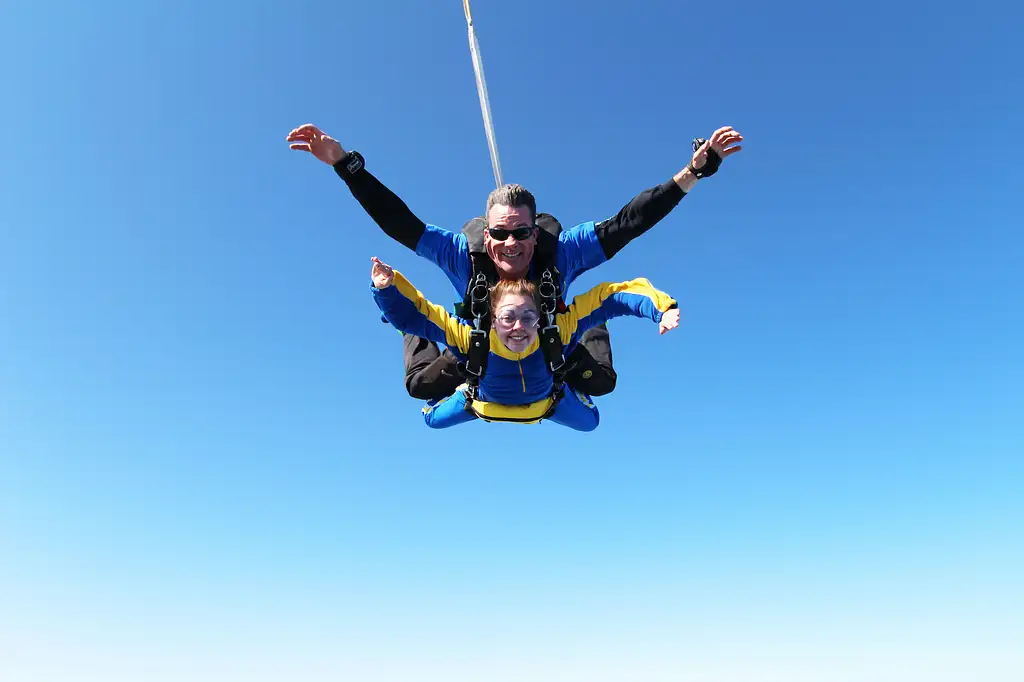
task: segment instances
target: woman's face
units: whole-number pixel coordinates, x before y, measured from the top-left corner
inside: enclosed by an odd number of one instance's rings
[[[519,294],[504,294],[496,303],[493,313],[493,326],[499,339],[510,351],[518,353],[525,351],[538,336],[539,314],[532,298]]]

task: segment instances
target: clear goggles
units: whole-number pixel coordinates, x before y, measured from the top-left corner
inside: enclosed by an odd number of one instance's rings
[[[509,308],[504,308],[496,313],[493,319],[495,324],[501,328],[508,330],[514,328],[517,322],[521,322],[524,328],[530,328],[539,326],[540,316],[538,312],[532,309],[520,310]]]

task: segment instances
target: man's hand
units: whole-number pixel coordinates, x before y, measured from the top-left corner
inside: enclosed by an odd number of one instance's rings
[[[707,161],[709,147],[715,151],[722,160],[735,153],[741,151],[742,147],[738,143],[743,140],[742,135],[731,127],[727,126],[718,129],[712,135],[694,154],[691,161],[692,168],[701,169]]]
[[[743,139],[742,135],[729,126],[725,126],[715,131],[710,138],[694,152],[690,164],[676,175],[673,180],[686,192],[690,191],[696,183],[698,179],[691,168],[699,170],[707,164],[708,158],[708,150],[712,149],[722,160],[743,149],[739,144]]]
[[[679,326],[680,318],[680,311],[677,307],[664,313],[661,321],[659,324],[659,334],[662,335],[668,331],[676,328]]]
[[[371,278],[374,286],[378,289],[385,289],[392,285],[394,277],[394,271],[390,266],[382,262],[376,257],[372,257],[371,260],[373,264],[371,270]]]
[[[313,124],[305,124],[291,131],[287,137],[287,141],[292,142],[290,149],[310,152],[318,159],[327,164],[332,166],[342,159],[347,154],[339,142],[324,133]]]

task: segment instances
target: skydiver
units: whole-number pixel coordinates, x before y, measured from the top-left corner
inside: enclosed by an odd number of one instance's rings
[[[599,424],[599,412],[589,396],[561,383],[559,376],[551,371],[541,348],[539,326],[543,308],[537,288],[527,279],[500,279],[491,289],[488,296],[493,324],[488,334],[489,352],[484,371],[477,385],[459,385],[452,395],[429,401],[423,411],[425,424],[437,430],[480,418],[490,421],[533,423],[546,419],[579,431],[593,431]],[[643,317],[658,323],[661,335],[679,325],[680,312],[674,299],[653,287],[645,278],[625,282],[600,284],[574,299],[564,312],[553,317],[562,346],[571,350],[579,342],[586,330],[617,316]],[[371,269],[372,297],[388,321],[399,330],[447,345],[462,362],[471,354],[472,327],[428,300],[401,274],[374,256]]]

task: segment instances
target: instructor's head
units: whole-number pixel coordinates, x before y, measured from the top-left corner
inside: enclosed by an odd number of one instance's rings
[[[501,279],[519,279],[527,276],[537,240],[535,221],[536,213],[536,203],[532,194],[521,185],[511,184],[492,191],[487,200],[486,208],[487,226],[484,237],[484,244],[488,255],[494,263]]]

